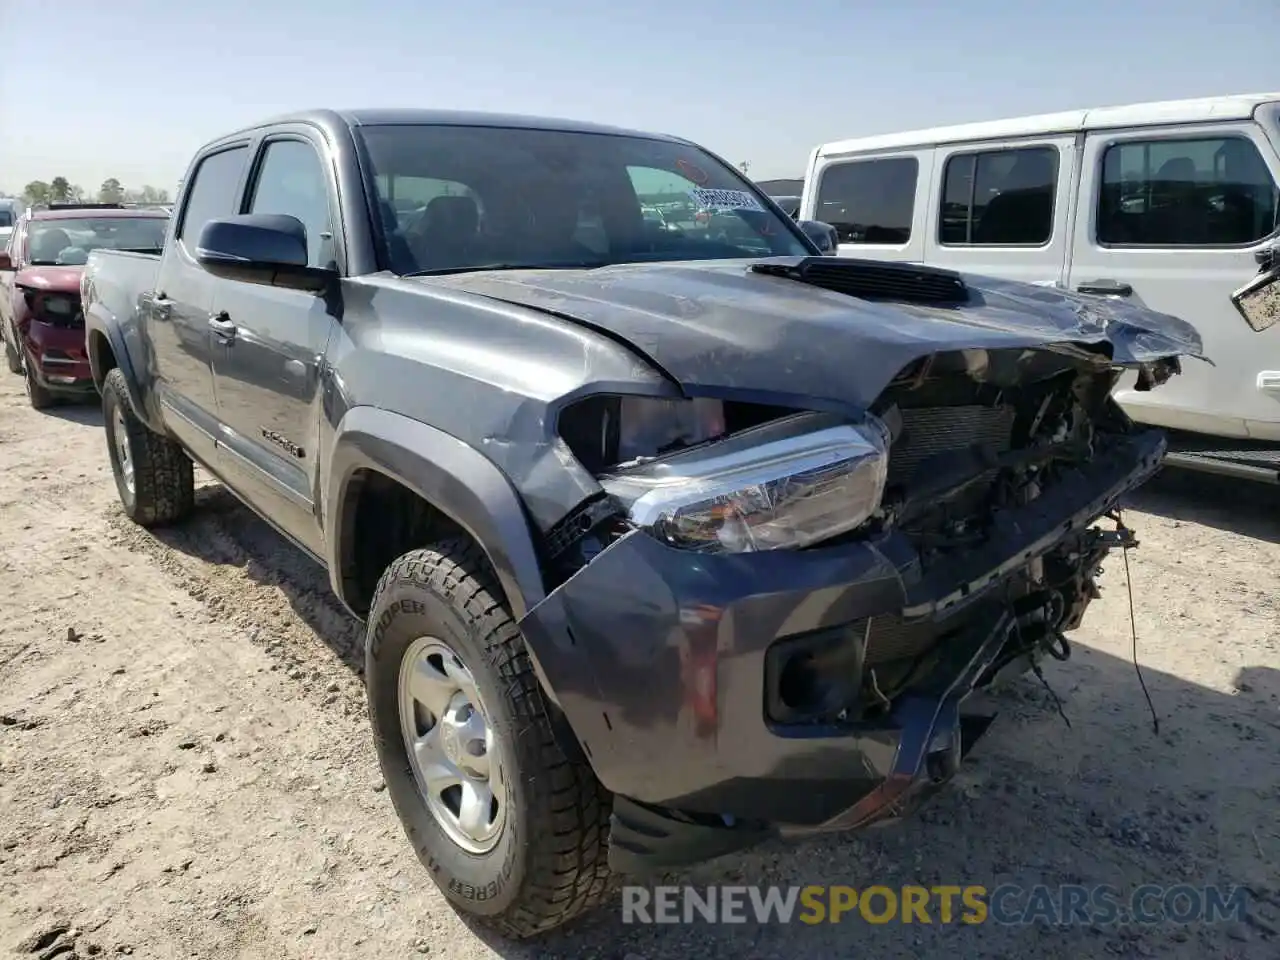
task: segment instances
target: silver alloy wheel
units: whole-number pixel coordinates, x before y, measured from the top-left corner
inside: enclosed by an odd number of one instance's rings
[[[118,405],[113,412],[113,427],[112,431],[121,478],[131,497],[135,492],[135,470],[131,452],[129,438],[122,411]]]
[[[495,739],[469,669],[452,649],[436,638],[422,637],[411,642],[401,663],[398,695],[402,732],[415,778],[431,813],[449,837],[464,850],[476,854],[486,853],[498,843],[506,818],[503,772]]]

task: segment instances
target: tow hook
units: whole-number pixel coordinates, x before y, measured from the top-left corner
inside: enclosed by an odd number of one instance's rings
[[[1097,543],[1112,548],[1128,549],[1139,546],[1133,530],[1125,525],[1119,511],[1110,511],[1105,516],[1116,524],[1115,530],[1107,531],[1095,527],[1091,532]]]

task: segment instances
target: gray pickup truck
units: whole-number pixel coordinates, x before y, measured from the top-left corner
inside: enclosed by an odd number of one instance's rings
[[[193,460],[329,571],[334,592],[367,627],[365,678],[374,733],[390,797],[419,856],[449,900],[512,936],[530,936],[561,924],[603,898],[608,870],[657,870],[716,857],[773,836],[861,827],[909,811],[948,779],[992,718],[969,693],[1067,655],[1106,551],[1133,542],[1115,512],[1119,498],[1158,469],[1166,446],[1160,433],[1135,427],[1108,396],[1122,368],[1156,389],[1202,346],[1187,323],[1115,301],[922,267],[822,256],[823,225],[796,223],[726,162],[683,139],[559,121],[429,111],[303,113],[230,134],[201,149],[185,176],[162,256],[98,251],[90,256],[81,289],[92,372],[102,394],[109,457],[126,514],[144,526],[178,522],[193,506]],[[656,228],[643,217],[641,197],[678,194],[740,222],[736,231]]]

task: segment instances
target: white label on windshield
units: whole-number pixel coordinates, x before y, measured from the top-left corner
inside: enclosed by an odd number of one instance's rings
[[[763,211],[763,205],[751,194],[745,191],[722,189],[714,189],[696,187],[690,190],[691,198],[703,209],[730,210],[748,210]]]

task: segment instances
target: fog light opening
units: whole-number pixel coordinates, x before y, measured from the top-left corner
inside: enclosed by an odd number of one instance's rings
[[[801,651],[787,658],[779,678],[778,694],[784,705],[793,710],[804,711],[812,710],[820,702],[823,692],[823,685],[818,674],[815,658],[811,651]]]

